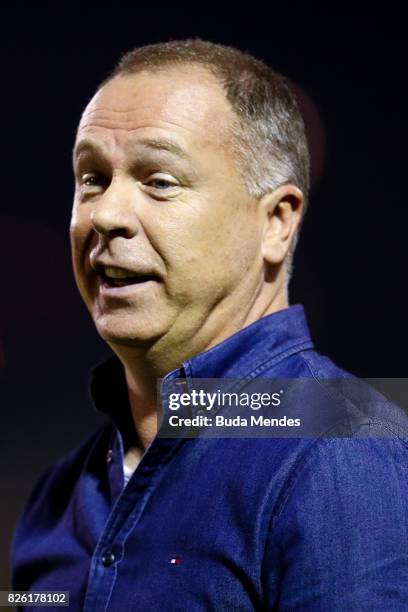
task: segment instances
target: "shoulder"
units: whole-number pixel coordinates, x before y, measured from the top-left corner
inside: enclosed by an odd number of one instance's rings
[[[293,396],[304,404],[310,415],[314,411],[317,418],[325,417],[320,421],[328,426],[319,433],[334,438],[340,436],[355,437],[399,438],[404,441],[408,441],[408,416],[405,410],[391,400],[404,397],[406,393],[406,379],[389,379],[385,381],[378,379],[362,379],[339,367],[328,357],[320,354],[314,350],[303,350],[292,357],[289,369],[283,363],[277,376],[287,377],[296,392]],[[377,389],[387,388],[388,398]]]
[[[287,365],[283,362],[269,374],[286,381],[290,392],[283,396],[282,410],[291,416],[302,417],[302,427],[296,430],[297,439],[280,440],[270,439],[269,450],[272,454],[275,446],[282,446],[287,452],[288,459],[278,499],[273,505],[273,520],[277,520],[287,504],[298,499],[317,505],[322,502],[322,508],[336,499],[336,495],[351,495],[359,490],[362,496],[360,500],[354,497],[355,502],[371,504],[370,500],[378,501],[398,490],[407,489],[408,447],[408,417],[404,411],[366,382],[341,369],[328,358],[312,350],[304,350],[291,357]]]

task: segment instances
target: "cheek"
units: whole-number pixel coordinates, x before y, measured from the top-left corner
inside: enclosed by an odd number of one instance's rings
[[[83,210],[74,207],[72,214],[70,226],[70,238],[72,258],[74,269],[77,279],[83,275],[86,262],[85,257],[88,250],[92,234],[89,215]]]
[[[181,279],[185,286],[199,284],[200,291],[205,291],[207,286],[219,283],[236,282],[252,265],[260,250],[260,239],[258,227],[253,214],[245,216],[243,212],[234,214],[230,211],[224,212],[212,209],[211,214],[193,216],[189,219],[185,219],[183,226],[174,225],[173,231],[168,234],[165,248],[169,269],[173,278]]]
[[[235,206],[233,202],[212,210],[212,214],[207,215],[200,223],[192,227],[189,236],[192,248],[198,245],[202,256],[205,256],[206,260],[213,262],[231,270],[241,266],[242,262],[253,257],[257,248],[258,232],[255,216],[241,209],[238,201]]]

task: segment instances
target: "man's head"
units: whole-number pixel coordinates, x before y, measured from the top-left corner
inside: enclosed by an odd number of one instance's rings
[[[194,348],[200,351],[269,311],[272,303],[282,307],[290,261],[308,187],[308,155],[302,120],[285,81],[256,59],[229,48],[200,41],[183,41],[142,47],[126,55],[108,80],[104,82],[85,110],[79,126],[74,154],[76,188],[71,228],[74,268],[78,286],[102,336],[115,348],[121,345],[141,347],[155,344],[182,354]],[[135,278],[114,280],[110,277],[124,274],[123,269]]]

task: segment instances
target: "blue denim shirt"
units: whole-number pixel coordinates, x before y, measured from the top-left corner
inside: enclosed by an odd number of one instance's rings
[[[225,611],[273,610],[288,611],[408,611],[408,540],[407,417],[373,390],[372,412],[353,422],[346,407],[354,403],[346,396],[341,398],[347,437],[296,437],[208,439],[154,438],[126,487],[123,478],[123,455],[132,426],[122,366],[115,357],[96,370],[91,388],[96,407],[111,415],[111,422],[48,471],[32,493],[16,530],[13,549],[13,588],[20,590],[70,590],[70,610],[100,611]],[[313,349],[302,306],[296,305],[262,318],[211,349],[184,362],[183,369],[170,372],[166,378],[305,377],[325,378],[349,376]]]

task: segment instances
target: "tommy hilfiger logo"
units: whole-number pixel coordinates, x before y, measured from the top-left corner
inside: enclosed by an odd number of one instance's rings
[[[182,561],[182,557],[180,556],[175,556],[170,559],[170,564],[173,565],[180,565]]]

